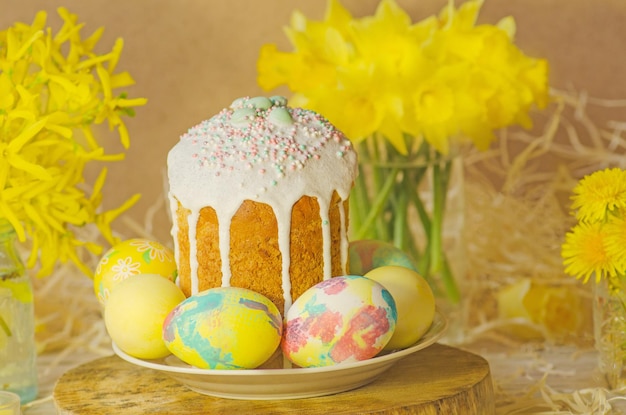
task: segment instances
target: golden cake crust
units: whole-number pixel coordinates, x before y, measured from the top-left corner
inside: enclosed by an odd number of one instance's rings
[[[278,243],[278,226],[275,214],[270,205],[245,199],[232,219],[230,230],[230,285],[254,290],[266,296],[276,304],[280,311],[284,311],[284,294],[282,290],[282,256]],[[302,196],[293,207],[291,217],[289,273],[291,286],[291,298],[294,300],[309,288],[324,279],[323,226],[329,226],[331,235],[331,267],[333,276],[342,275],[344,267],[341,251],[342,215],[345,219],[343,233],[348,227],[348,202],[343,200],[334,191],[328,213],[329,223],[323,225],[318,202],[314,197]],[[222,266],[219,247],[219,227],[217,215],[212,207],[205,207],[200,210],[196,231],[197,245],[198,291],[222,286]],[[191,273],[188,217],[191,211],[179,203],[176,215],[178,231],[176,235],[179,252],[179,284],[186,296],[191,295]]]

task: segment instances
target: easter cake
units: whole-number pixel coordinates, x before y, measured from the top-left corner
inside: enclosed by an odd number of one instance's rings
[[[247,97],[238,99],[213,117],[189,129],[170,151],[167,158],[170,202],[173,224],[172,233],[179,276],[178,283],[187,297],[211,288],[226,286],[247,288],[265,295],[283,312],[307,289],[328,278],[348,274],[348,197],[357,173],[357,156],[350,141],[322,116],[309,110],[288,107],[284,97]]]

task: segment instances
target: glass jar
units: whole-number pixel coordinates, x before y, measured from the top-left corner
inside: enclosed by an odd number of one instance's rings
[[[598,367],[600,375],[604,378],[610,389],[617,390],[626,387],[626,295],[623,291],[611,292],[606,278],[602,278],[594,287],[593,307],[594,333],[595,346],[598,353]]]
[[[34,335],[34,308],[32,284],[18,253],[16,246],[16,234],[9,222],[0,218],[0,390],[6,390],[19,394],[22,404],[32,400],[37,396],[38,386],[36,359],[36,347]]]
[[[464,341],[467,311],[463,291],[467,270],[467,255],[465,235],[465,195],[464,148],[452,146],[447,154],[440,153],[425,140],[412,140],[421,144],[412,146],[408,154],[400,154],[389,142],[378,137],[371,137],[355,145],[359,155],[359,174],[350,197],[350,240],[371,240],[391,243],[409,255],[414,261],[413,266],[429,283],[435,295],[438,309],[447,317],[448,327],[443,343],[459,344]]]

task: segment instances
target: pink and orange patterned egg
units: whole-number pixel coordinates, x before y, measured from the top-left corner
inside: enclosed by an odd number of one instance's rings
[[[301,367],[319,367],[364,360],[374,357],[381,351],[393,335],[397,319],[396,305],[390,293],[380,284],[370,279],[359,276],[341,276],[323,281],[308,290],[298,298],[288,310],[285,321],[283,338],[281,344],[283,354],[294,364]]]
[[[177,277],[177,268],[173,251],[160,243],[151,240],[140,238],[126,240],[117,244],[107,251],[99,261],[94,274],[94,291],[101,305],[105,305],[113,288],[122,281],[134,275],[143,274],[157,274],[175,282]]]

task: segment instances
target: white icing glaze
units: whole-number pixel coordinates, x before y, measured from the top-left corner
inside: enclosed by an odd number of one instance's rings
[[[348,249],[343,202],[347,199],[357,172],[357,157],[349,140],[323,117],[311,111],[287,107],[283,97],[238,99],[228,108],[211,118],[190,129],[171,150],[168,155],[169,198],[174,217],[179,203],[191,211],[189,217],[190,262],[192,295],[198,292],[196,245],[195,231],[200,210],[208,205],[215,209],[219,225],[219,241],[222,266],[222,286],[230,285],[229,243],[230,222],[243,201],[248,199],[270,205],[273,209],[278,225],[279,248],[282,253],[282,286],[286,311],[293,302],[290,295],[289,256],[291,213],[293,205],[304,195],[316,198],[319,204],[323,231],[324,279],[331,278],[331,236],[328,212],[333,192],[337,192],[341,200],[340,210],[341,228],[341,255],[343,271],[346,272]],[[176,242],[178,229],[175,223],[171,231]],[[176,258],[180,262],[179,246],[175,242]]]

